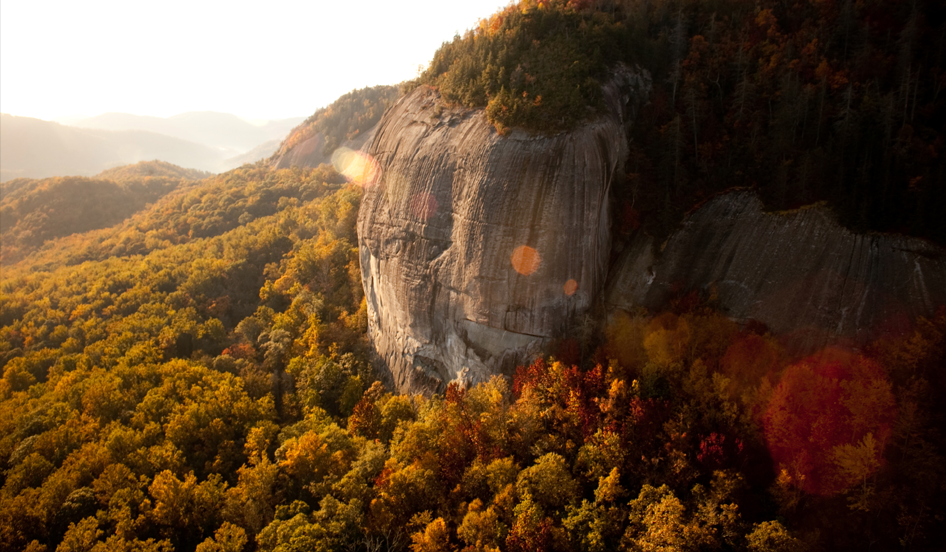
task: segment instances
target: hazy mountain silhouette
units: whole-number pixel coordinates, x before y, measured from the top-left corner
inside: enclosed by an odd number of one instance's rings
[[[20,177],[35,178],[68,175],[93,175],[112,167],[148,160],[158,159],[184,167],[216,172],[220,169],[220,162],[228,156],[226,152],[201,144],[161,134],[139,130],[116,131],[76,128],[38,119],[0,114],[0,182]]]
[[[267,158],[274,154],[279,148],[282,140],[274,139],[260,144],[247,152],[225,159],[222,163],[222,169],[227,170],[241,166],[247,163],[253,163],[261,159]]]
[[[233,114],[206,111],[208,112],[188,112],[166,118],[134,115],[125,113],[107,113],[76,122],[74,126],[84,128],[115,131],[122,130],[140,130],[154,132],[181,139],[199,143],[218,149],[226,150],[227,156],[240,155],[266,142],[285,138],[294,127],[303,121],[304,117],[289,118],[269,121],[262,125],[255,125]]]

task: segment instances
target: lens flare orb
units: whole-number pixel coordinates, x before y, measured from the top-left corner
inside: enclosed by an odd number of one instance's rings
[[[534,248],[524,245],[515,248],[510,259],[513,267],[517,272],[523,275],[529,275],[535,272],[539,267],[541,263],[541,258],[538,252]]]
[[[438,203],[435,197],[431,193],[422,192],[416,194],[411,198],[410,205],[411,214],[417,219],[425,222],[436,214],[438,207]]]
[[[564,285],[564,292],[567,296],[571,296],[578,290],[578,285],[577,281],[573,279],[569,279]]]
[[[366,188],[374,186],[379,181],[381,174],[380,166],[374,158],[366,153],[342,147],[335,150],[332,155],[331,161],[336,170],[345,177],[348,181]]]

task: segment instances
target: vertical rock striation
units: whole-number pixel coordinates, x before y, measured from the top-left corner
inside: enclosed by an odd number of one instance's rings
[[[495,373],[507,372],[586,312],[605,282],[610,248],[609,189],[621,175],[627,152],[626,129],[649,90],[649,75],[622,69],[604,89],[608,112],[572,132],[540,137],[515,130],[505,137],[497,134],[481,110],[444,107],[436,91],[422,86],[398,101],[384,116],[368,149],[381,168],[381,179],[366,188],[358,223],[362,275],[368,304],[369,336],[395,387],[402,392],[434,392],[452,380],[480,381]]]

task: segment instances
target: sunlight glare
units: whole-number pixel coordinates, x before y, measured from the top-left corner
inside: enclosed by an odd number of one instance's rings
[[[331,161],[336,170],[350,182],[354,183],[366,188],[376,185],[381,175],[380,167],[373,157],[363,152],[343,147],[335,150],[332,155]]]

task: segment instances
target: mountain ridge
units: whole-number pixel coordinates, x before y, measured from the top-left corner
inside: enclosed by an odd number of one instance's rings
[[[214,172],[224,157],[222,153],[204,145],[146,131],[110,131],[72,127],[32,118],[0,114],[2,138],[0,142],[0,169],[3,181],[19,177],[38,178],[67,175],[91,176],[109,168],[158,158],[176,165]]]
[[[150,161],[106,170],[92,177],[71,176],[40,179],[17,179],[0,184],[0,264],[7,268],[24,259],[50,241],[75,234],[80,234],[118,224],[170,193],[208,177],[209,173],[178,167],[162,161]]]
[[[75,123],[89,126],[63,125],[52,121],[2,114],[3,139],[0,169],[0,180],[5,181],[15,178],[41,178],[72,175],[92,176],[108,168],[155,159],[160,159],[176,165],[212,172],[221,172],[242,164],[255,162],[269,156],[302,118],[292,118],[269,122],[264,125],[254,125],[231,114],[211,112],[194,112],[168,118],[146,117],[117,113],[110,113]],[[143,120],[146,124],[135,125]]]
[[[117,112],[110,112],[77,121],[71,125],[80,128],[92,128],[102,130],[144,130],[199,143],[215,148],[224,149],[232,155],[242,154],[265,142],[284,139],[293,128],[303,121],[303,117],[297,117],[269,120],[263,125],[254,124],[234,114],[210,111],[184,112],[168,117],[141,116]]]

